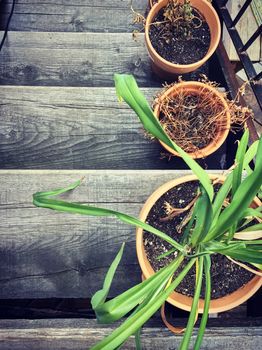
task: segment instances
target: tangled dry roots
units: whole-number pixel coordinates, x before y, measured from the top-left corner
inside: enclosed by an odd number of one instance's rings
[[[201,81],[208,85],[202,88],[197,92],[192,92],[182,89],[174,96],[161,97],[170,86],[165,86],[164,90],[157,96],[155,102],[160,104],[160,110],[159,119],[168,136],[187,152],[192,153],[197,151],[205,147],[216,138],[218,132],[227,128],[226,123],[226,111],[218,95],[208,89],[208,86],[216,87],[218,84],[208,81],[204,75]],[[229,112],[231,116],[231,122],[234,130],[240,128],[248,118],[252,116],[252,111],[246,107],[237,106],[236,99],[230,102],[225,93],[219,93],[226,101],[229,107]],[[175,87],[177,83],[170,85]]]

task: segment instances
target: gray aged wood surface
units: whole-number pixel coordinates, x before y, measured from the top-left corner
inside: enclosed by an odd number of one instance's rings
[[[135,29],[132,24],[133,20],[133,15],[131,9],[131,0],[76,0],[72,1],[56,0],[52,1],[48,0],[16,0],[16,4],[13,18],[10,25],[10,30],[15,31],[44,31],[81,32],[85,32],[89,31],[94,32],[131,32]],[[12,0],[5,0],[1,5],[2,13],[1,30],[11,9]],[[133,8],[137,11],[143,14],[149,0],[132,0]]]
[[[66,350],[64,349],[73,350],[86,350],[111,332],[114,328],[109,325],[104,326],[96,324],[95,320],[71,320],[66,319],[64,320],[4,320],[0,321],[0,344],[1,350],[24,350],[28,349],[33,350]],[[260,327],[235,327],[225,328],[214,327],[207,328],[201,349],[205,350],[209,349],[218,350],[222,348],[226,350],[232,349],[245,350],[258,350],[261,346],[262,336]],[[174,335],[165,328],[159,325],[157,326],[145,327],[142,331],[142,345],[144,350],[153,350],[166,349],[173,350],[177,349],[182,337],[181,335]],[[122,348],[128,350],[135,350],[134,337],[131,337]],[[195,339],[197,329],[193,334],[193,339]]]
[[[110,296],[115,295],[136,283],[140,280],[140,270],[137,263],[135,248],[135,231],[134,227],[121,223],[113,218],[105,218],[87,217],[37,208],[32,205],[32,196],[34,192],[63,187],[85,175],[84,181],[81,187],[66,195],[66,199],[72,201],[86,202],[95,205],[103,206],[137,216],[148,196],[160,185],[169,180],[190,172],[171,171],[40,171],[8,171],[0,170],[0,201],[1,205],[0,238],[0,298],[85,298],[89,297],[102,286],[102,281],[109,266],[124,240],[127,243],[123,260],[116,275],[117,282],[113,284]]]
[[[137,40],[133,40],[131,33],[88,33],[33,32],[10,32],[3,48],[0,54],[0,84],[25,85],[60,86],[114,86],[113,77],[114,73],[126,73],[133,74],[140,86],[161,86],[161,82],[152,74],[150,60],[145,47],[144,34],[137,35]],[[195,77],[200,73],[208,74],[208,68],[206,64],[197,71],[188,76]]]
[[[145,47],[143,35],[140,34],[138,40],[133,41],[131,33],[72,33],[38,32],[9,32],[7,41],[0,54],[0,84],[25,85],[79,86],[113,86],[113,73],[129,73],[135,76],[140,86],[162,85],[151,77],[151,72],[150,61]]]
[[[7,168],[93,168],[116,168],[120,169],[135,168],[160,168],[168,164],[167,160],[160,161],[160,154],[163,150],[157,142],[152,142],[145,138],[142,126],[135,114],[126,103],[119,104],[114,88],[83,88],[23,87],[7,86],[1,88],[0,93],[1,104],[0,109],[1,116],[0,143],[0,168]],[[143,90],[151,101],[156,92],[155,88]]]
[[[170,168],[176,169],[185,167],[184,162],[176,157],[170,160],[167,157],[161,160],[161,154],[166,152],[157,142],[153,142],[145,137],[142,125],[135,114],[124,101],[121,105],[117,99],[115,88],[90,87],[35,87],[3,86],[0,90],[0,113],[1,117],[0,126],[0,168],[10,168],[83,169],[161,169]],[[200,163],[204,166],[211,163],[216,164],[221,168],[225,159],[225,143],[215,154]],[[158,90],[157,88],[142,88],[149,102],[152,102]]]
[[[156,169],[185,167],[182,163],[175,163],[159,160],[160,146],[145,139],[141,127],[133,113],[125,104],[119,106],[116,99],[113,80],[113,73],[132,73],[150,100],[161,83],[152,75],[142,33],[135,42],[131,34],[133,27],[129,0],[55,0],[17,0],[7,39],[0,56],[0,168],[26,168],[30,170],[0,170],[0,299],[41,298],[88,298],[101,286],[106,272],[122,242],[126,241],[125,254],[116,275],[116,279],[109,296],[114,296],[140,280],[140,272],[135,251],[135,228],[119,223],[115,218],[102,218],[84,217],[35,208],[32,204],[32,194],[37,191],[63,186],[85,175],[85,180],[80,188],[64,196],[68,200],[86,202],[138,215],[143,203],[153,190],[163,183],[181,174],[181,171],[133,170],[125,171],[96,169]],[[97,326],[93,320],[14,320],[0,321],[0,350],[49,349],[86,349],[111,331],[111,327]],[[233,327],[208,329],[202,349],[258,349],[261,343],[261,327]],[[159,324],[143,330],[143,349],[175,349],[180,338],[174,336]],[[0,27],[3,31],[12,0],[1,1]],[[133,0],[134,8],[143,13],[148,0]],[[219,168],[225,160],[224,147],[214,156]],[[134,343],[132,338],[124,348],[134,350]],[[95,169],[89,170],[31,170],[35,169]],[[200,71],[207,74],[209,66],[205,65]],[[225,319],[222,326],[230,325]]]

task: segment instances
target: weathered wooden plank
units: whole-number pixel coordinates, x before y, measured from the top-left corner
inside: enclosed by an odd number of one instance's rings
[[[17,0],[14,12],[10,26],[10,30],[17,31],[42,31],[85,32],[89,31],[94,32],[132,32],[136,27],[132,24],[133,20],[133,14],[131,10],[131,0],[86,0],[66,1],[58,0],[54,1],[44,0],[40,2],[36,0]],[[8,0],[0,4],[1,19],[0,28],[3,30],[6,21],[11,8],[12,1]],[[133,0],[133,6],[139,13],[144,13],[149,0]]]
[[[116,93],[115,88],[63,87],[41,87],[19,86],[1,86],[0,95],[1,135],[6,129],[6,139],[15,132],[20,133],[44,133],[62,136],[78,136],[104,134],[115,135],[129,133],[138,133],[142,126],[132,109],[125,103],[119,103]],[[151,104],[154,98],[159,91],[159,88],[142,88],[142,91],[145,95]]]
[[[140,280],[140,272],[137,262],[135,248],[135,231],[133,227],[123,224],[112,218],[95,218],[56,212],[45,209],[35,208],[32,204],[32,194],[37,191],[45,190],[65,186],[85,175],[85,180],[80,188],[66,195],[67,200],[93,203],[95,205],[104,206],[137,216],[145,200],[158,186],[175,177],[181,176],[185,171],[78,171],[1,171],[0,173],[0,211],[1,215],[0,230],[0,298],[4,299],[19,298],[88,298],[101,286],[106,272],[116,253],[119,249],[123,241],[127,242],[124,256],[116,275],[116,280],[111,289],[110,296],[115,295],[136,283]]]
[[[160,160],[160,153],[162,149],[159,144],[150,142],[144,139],[142,135],[127,134],[119,135],[93,135],[62,137],[53,137],[48,134],[44,133],[37,136],[33,133],[24,135],[22,134],[15,134],[13,138],[8,140],[7,144],[1,144],[1,156],[0,167],[3,169],[93,169],[140,169],[185,168],[181,160],[177,160],[179,166],[177,167],[166,159]]]
[[[139,34],[137,41],[133,41],[131,33],[79,33],[56,33],[48,32],[44,33],[18,32],[9,32],[8,37],[0,54],[0,84],[23,85],[76,86],[114,86],[113,77],[113,73],[129,73],[135,76],[140,86],[161,86],[161,83],[153,75],[151,71],[150,60],[145,47],[143,34]],[[208,66],[204,65],[202,68],[188,76],[189,79],[195,77],[200,73],[208,74]]]
[[[145,138],[142,126],[135,114],[125,103],[119,104],[114,88],[85,88],[27,87],[3,86],[0,92],[0,113],[1,117],[0,126],[0,168],[20,168],[85,169],[145,169],[184,168],[185,166],[181,159],[173,158],[170,162],[167,158],[161,159],[160,155],[163,149],[157,142],[153,142]],[[217,152],[201,163],[216,168],[225,166],[225,153],[226,145],[224,144]],[[158,89],[148,88],[142,90],[151,102]]]
[[[5,84],[28,85],[51,85],[55,86],[59,85],[80,86],[113,86],[113,73],[131,73],[135,75],[141,85],[151,86],[154,81],[151,77],[151,72],[149,58],[146,51],[142,35],[140,35],[139,40],[133,41],[131,33],[110,33],[106,34],[96,33],[43,33],[9,32],[7,41],[0,55],[0,83]]]
[[[26,321],[20,320],[0,321],[0,340],[1,350],[8,350],[43,349],[58,350],[73,349],[77,350],[89,348],[102,338],[110,333],[114,328],[110,325],[103,326],[97,325],[95,320],[66,320],[30,320]],[[207,328],[201,349],[208,350],[206,349],[218,350],[222,348],[226,350],[234,348],[241,350],[256,350],[260,348],[262,338],[261,331],[261,327],[244,327],[240,328],[236,327],[224,328],[215,327],[213,328]],[[142,343],[143,349],[176,349],[182,339],[182,335],[174,335],[165,328],[160,326],[153,327],[144,327],[142,331]],[[134,338],[132,337],[124,344],[124,349],[128,350],[135,349]],[[192,339],[195,339],[198,330],[195,330]]]

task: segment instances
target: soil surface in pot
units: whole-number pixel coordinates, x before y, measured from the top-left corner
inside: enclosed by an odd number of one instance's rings
[[[187,152],[195,152],[206,147],[208,145],[216,138],[218,133],[226,119],[225,114],[226,113],[220,100],[212,91],[206,89],[199,93],[195,93],[185,90],[173,96],[164,98],[160,103],[160,109],[159,120],[170,138]]]
[[[177,241],[179,241],[183,233],[178,233],[181,223],[188,213],[188,211],[170,220],[166,221],[160,219],[166,217],[165,206],[166,202],[177,208],[184,208],[195,198],[198,186],[198,181],[191,181],[173,188],[164,194],[154,205],[151,209],[147,218],[146,222],[158,229],[166,233]],[[211,296],[213,300],[231,293],[235,291],[244,285],[252,279],[254,275],[248,271],[233,263],[225,257],[219,254],[215,254],[211,256],[212,263],[211,268],[211,283],[212,289]],[[147,257],[152,267],[156,271],[165,266],[174,259],[176,255],[174,253],[160,260],[156,259],[159,255],[164,253],[171,249],[171,245],[159,238],[145,231],[143,237],[144,245]],[[195,271],[195,265],[181,283],[176,289],[177,292],[191,297],[194,295],[195,281],[196,276]],[[203,285],[200,297],[204,298],[205,288]],[[219,186],[218,184],[214,190],[218,190]],[[179,269],[174,276],[180,271]]]
[[[185,65],[194,63],[202,59],[208,51],[211,39],[209,26],[203,17],[199,15],[197,11],[193,10],[192,12],[195,17],[191,22],[186,25],[184,20],[178,20],[176,26],[170,24],[171,22],[167,23],[164,14],[165,9],[161,9],[155,18],[149,29],[149,37],[152,45],[158,54],[163,58],[171,63]],[[201,26],[199,19],[196,18],[201,18]]]

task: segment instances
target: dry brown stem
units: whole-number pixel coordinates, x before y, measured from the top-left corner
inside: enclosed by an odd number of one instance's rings
[[[146,19],[143,15],[136,11],[134,9],[132,5],[132,1],[130,7],[133,14],[133,24],[142,24],[144,27],[146,20]]]
[[[183,227],[185,227],[190,220],[192,216],[193,212],[193,207],[194,209],[193,205],[187,215],[183,218],[180,224],[176,226],[176,229],[179,234],[180,232],[181,234]]]
[[[205,75],[199,80],[207,85],[198,91],[200,92],[192,94],[182,88],[175,97],[166,96],[164,99],[162,96],[167,89],[178,84],[165,85],[163,91],[155,98],[155,103],[159,103],[160,107],[160,112],[159,119],[168,136],[187,152],[195,152],[204,147],[214,140],[219,129],[226,128],[226,111],[220,100],[220,96],[224,98],[228,105],[231,118],[231,129],[242,128],[247,119],[251,117],[254,113],[248,108],[237,105],[238,96],[232,101],[228,99],[227,94],[221,92],[218,96],[208,89],[207,86],[217,88],[218,84],[214,82],[209,81]],[[243,87],[241,87],[239,94],[243,93]],[[178,82],[182,82],[181,77]]]
[[[191,5],[190,0],[184,0],[182,3],[177,0],[170,0],[164,9],[163,16],[164,20],[150,23],[150,25],[156,25],[165,24],[164,29],[167,37],[163,38],[168,42],[169,40],[169,36],[172,36],[173,29],[181,31],[186,36],[190,37],[192,29],[201,27],[204,19],[201,13],[195,8],[194,9],[196,16],[193,12],[193,8]],[[143,15],[133,9],[131,0],[131,10],[133,14],[133,24],[141,24],[142,28],[133,32],[133,38],[136,39],[136,34],[144,29],[146,21],[146,19]],[[150,9],[157,1],[151,0],[149,2]]]
[[[191,30],[194,28],[200,28],[203,22],[203,18],[200,12],[195,8],[191,6],[190,0],[185,0],[181,2],[177,0],[170,0],[164,9],[163,17],[168,21],[167,28],[169,28],[171,35],[173,29],[181,31],[187,36],[191,36]],[[193,10],[195,11],[194,14]]]
[[[182,208],[177,208],[173,207],[170,203],[166,202],[164,204],[167,215],[166,217],[160,218],[160,221],[164,221],[162,222],[168,221],[190,209],[194,205],[197,200],[199,196],[199,193],[186,207]]]

